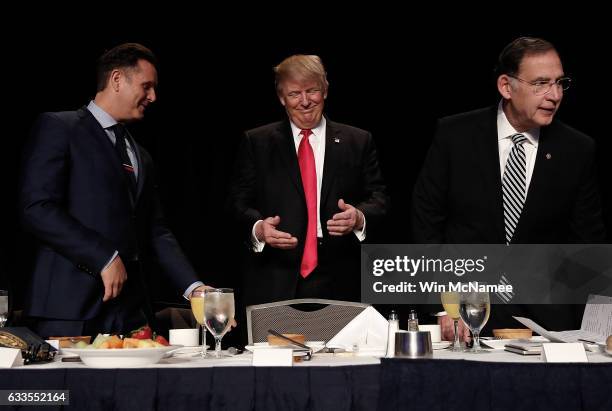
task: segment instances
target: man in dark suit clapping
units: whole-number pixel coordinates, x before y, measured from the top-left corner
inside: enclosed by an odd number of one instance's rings
[[[242,236],[251,251],[244,275],[244,300],[247,305],[295,298],[315,297],[348,300],[360,300],[360,242],[366,238],[366,231],[377,225],[385,214],[388,206],[386,190],[379,168],[374,142],[369,132],[332,121],[322,114],[328,91],[328,84],[324,67],[319,57],[312,55],[293,55],[275,67],[277,96],[288,114],[285,120],[247,131],[239,153],[230,198],[231,210],[240,227]]]

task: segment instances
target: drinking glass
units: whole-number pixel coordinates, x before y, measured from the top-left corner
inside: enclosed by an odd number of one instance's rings
[[[4,290],[0,290],[0,327],[4,327],[5,324],[8,318],[8,291]]]
[[[221,358],[221,340],[230,327],[235,314],[234,294],[233,289],[226,288],[205,289],[205,324],[207,328],[215,338],[215,358]]]
[[[451,351],[463,351],[458,332],[458,323],[460,318],[459,307],[459,292],[441,292],[441,301],[446,312],[449,317],[453,320],[454,326],[454,338],[453,343],[450,348]]]
[[[205,290],[196,290],[192,292],[190,300],[191,308],[195,318],[201,329],[202,339],[202,348],[200,353],[195,355],[203,358],[207,356],[206,335],[206,330],[204,318],[205,296]]]
[[[480,332],[488,320],[490,313],[490,300],[488,292],[482,292],[474,290],[460,293],[460,306],[459,310],[461,318],[472,332],[474,339],[473,347],[465,352],[470,353],[488,353],[488,351],[482,349],[480,345]]]

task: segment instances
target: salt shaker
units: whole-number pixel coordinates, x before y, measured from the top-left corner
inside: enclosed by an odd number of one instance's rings
[[[386,355],[387,358],[393,358],[395,349],[395,334],[399,329],[399,321],[398,314],[393,310],[389,313],[388,324],[388,335]]]
[[[408,322],[408,331],[419,331],[417,314],[414,309],[410,311]]]

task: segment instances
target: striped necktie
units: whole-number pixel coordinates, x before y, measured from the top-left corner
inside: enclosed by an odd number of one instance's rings
[[[524,134],[515,134],[511,136],[513,144],[511,151],[507,160],[502,181],[505,234],[506,244],[510,244],[513,238],[514,232],[518,223],[526,198],[526,159],[525,150],[522,144],[527,140]]]

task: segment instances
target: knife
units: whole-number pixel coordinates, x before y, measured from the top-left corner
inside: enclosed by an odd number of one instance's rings
[[[269,333],[273,335],[289,342],[292,344],[307,350],[311,356],[313,353],[312,348],[309,347],[301,343],[283,335],[282,334],[275,331],[276,330],[269,329],[268,332]]]

